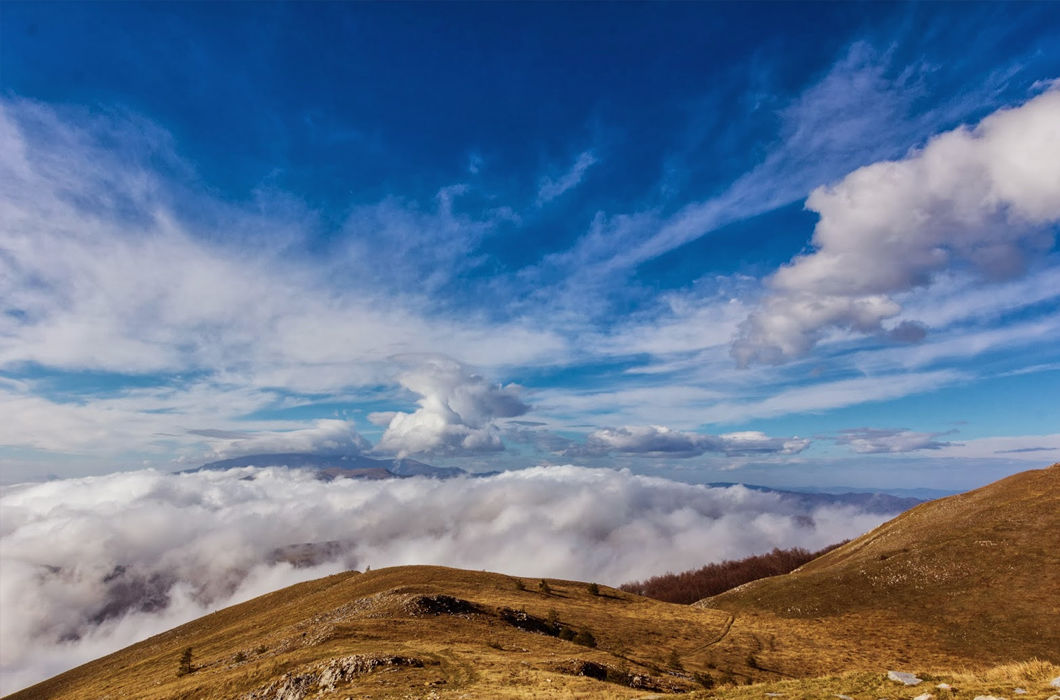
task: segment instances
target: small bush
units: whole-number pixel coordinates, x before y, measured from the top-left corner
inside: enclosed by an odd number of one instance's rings
[[[539,590],[545,595],[551,595],[552,591],[547,581],[543,579],[541,579],[538,586]]]
[[[514,579],[514,585],[516,590],[523,591],[527,589],[524,583],[521,579]]]
[[[562,627],[559,631],[557,635],[560,639],[567,641],[573,641],[575,638],[575,633],[572,629],[567,627]]]
[[[588,584],[587,589],[589,594],[593,596],[600,596],[600,591],[599,586],[594,582]]]
[[[589,630],[583,629],[576,634],[571,641],[577,644],[588,647],[595,648],[597,645],[595,638]]]
[[[183,652],[179,661],[177,675],[182,676],[192,673],[195,669],[192,660],[192,648],[188,647]]]
[[[716,681],[709,673],[701,672],[695,672],[693,675],[694,680],[698,683],[705,689],[712,689],[715,685]]]
[[[246,654],[242,651],[238,651],[234,657],[234,663],[240,663],[244,662],[247,658]]]
[[[678,653],[676,649],[672,649],[668,658],[668,664],[672,669],[679,670],[684,670],[682,662]]]
[[[550,609],[547,615],[547,619],[548,623],[557,635],[561,627],[557,611],[554,609]]]

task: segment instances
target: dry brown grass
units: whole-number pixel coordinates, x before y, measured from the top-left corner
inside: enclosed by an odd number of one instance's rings
[[[932,694],[935,700],[971,700],[978,696],[989,696],[1030,700],[1045,700],[1060,692],[1049,684],[1052,679],[1060,676],[1060,666],[1038,660],[1009,664],[973,671],[952,672],[945,670],[922,671],[911,668],[923,682],[915,686],[904,686],[888,679],[885,672],[858,672],[721,689],[715,692],[694,693],[693,697],[703,698],[712,697],[722,700],[761,700],[768,693],[776,693],[784,700],[818,700],[843,695],[859,700],[886,698],[893,700],[908,700],[926,693]],[[1014,694],[1017,688],[1025,690],[1027,694]],[[944,683],[951,687],[939,689],[938,685]]]
[[[816,644],[826,637],[845,639],[856,647],[877,646],[879,662],[902,663],[901,640],[910,645],[906,657],[941,662],[1003,663],[1036,657],[1060,663],[1060,558],[1060,464],[1049,468],[1021,473],[972,492],[922,504],[869,533],[813,561],[790,574],[763,579],[696,604],[733,611],[753,628],[773,630],[786,641],[804,637]]]
[[[16,698],[188,698],[235,697],[266,685],[270,680],[323,661],[351,655],[400,655],[423,660],[423,668],[386,668],[367,674],[342,689],[374,697],[556,697],[636,697],[644,691],[561,672],[567,661],[590,661],[611,668],[616,678],[627,671],[684,689],[698,687],[689,675],[713,662],[707,643],[721,635],[731,618],[726,613],[658,602],[602,586],[594,596],[586,583],[548,579],[549,595],[538,591],[539,580],[437,567],[396,567],[363,574],[345,573],[298,585],[225,609],[63,674],[12,696]],[[514,609],[546,622],[552,617],[571,631],[589,630],[598,642],[593,649],[554,636],[526,631],[504,621],[497,613],[502,608]],[[450,595],[473,604],[482,612],[455,614],[416,614],[415,601],[423,596]],[[177,674],[179,657],[190,646],[197,671],[181,677]],[[732,670],[743,678],[767,677],[741,663]],[[688,672],[670,675],[668,666],[675,652]]]

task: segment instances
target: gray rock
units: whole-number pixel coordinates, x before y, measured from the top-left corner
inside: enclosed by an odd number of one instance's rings
[[[893,681],[899,682],[909,686],[914,686],[922,682],[922,680],[911,673],[890,670],[887,674],[887,678]]]

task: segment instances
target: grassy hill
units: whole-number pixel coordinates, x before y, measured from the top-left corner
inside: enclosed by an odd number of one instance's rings
[[[930,691],[938,700],[991,694],[1009,698],[1019,686],[1028,700],[1044,700],[1060,692],[1048,683],[1060,673],[1060,563],[1056,544],[1060,526],[1060,465],[1024,473],[970,493],[924,504],[789,574],[761,580],[691,606],[666,603],[583,582],[533,579],[439,567],[412,566],[341,574],[293,586],[209,615],[14,694],[12,698],[241,698],[245,700],[300,700],[307,697],[440,698],[621,698],[685,692],[694,697],[761,698],[767,691],[788,698],[913,698]],[[908,688],[886,678],[888,668],[916,672],[925,682]],[[950,683],[956,690],[935,690],[938,682]],[[186,649],[191,649],[190,663],[180,663]]]
[[[778,617],[772,624],[806,626],[807,622],[841,629],[855,627],[869,620],[915,633],[909,644],[946,656],[1001,663],[1035,657],[1060,662],[1060,464],[1049,468],[1021,473],[979,489],[919,505],[865,535],[810,562],[790,574],[758,580],[696,604],[704,607],[725,609],[741,616]],[[869,644],[876,632],[866,629],[860,637]]]

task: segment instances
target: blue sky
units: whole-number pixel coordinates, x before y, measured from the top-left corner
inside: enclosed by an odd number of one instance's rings
[[[226,456],[275,450],[401,455],[478,470],[548,464],[614,465],[690,481],[744,481],[776,485],[964,488],[1060,459],[1060,249],[1060,87],[1060,11],[1055,4],[205,4],[3,3],[0,10],[0,459],[6,482],[139,468],[179,469]]]

